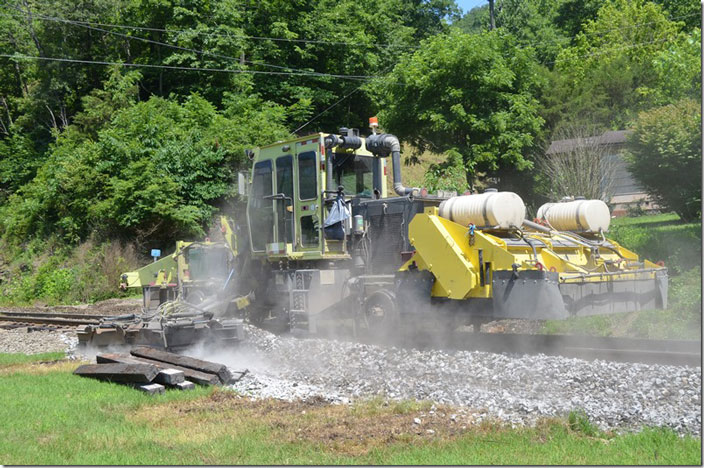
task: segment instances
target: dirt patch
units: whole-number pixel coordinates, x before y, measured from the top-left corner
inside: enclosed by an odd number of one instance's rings
[[[322,399],[288,402],[274,399],[252,400],[230,391],[215,390],[210,396],[193,401],[172,403],[140,408],[131,418],[166,430],[179,428],[188,429],[175,431],[189,434],[188,439],[192,441],[195,434],[202,434],[209,438],[221,436],[237,437],[238,433],[265,428],[274,440],[292,443],[303,441],[320,445],[327,450],[342,454],[355,456],[365,454],[374,448],[398,442],[419,443],[452,439],[472,430],[489,427],[494,424],[485,422],[476,427],[473,411],[429,404],[431,403],[367,401],[353,405],[332,405]]]
[[[11,364],[4,366],[0,366],[0,375],[8,375],[18,373],[37,375],[46,374],[52,372],[73,372],[76,368],[82,364],[86,364],[86,362],[66,359],[60,359],[62,360],[25,363]]]

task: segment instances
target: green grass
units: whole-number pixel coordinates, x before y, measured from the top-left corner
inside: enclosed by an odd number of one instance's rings
[[[691,223],[682,223],[676,214],[662,214],[630,218],[626,217],[614,219],[607,237],[616,241],[625,247],[635,252],[641,257],[655,262],[660,260],[664,261],[669,270],[671,275],[677,275],[701,265],[702,244],[701,233],[702,226],[701,222]]]
[[[31,360],[45,360],[45,357],[10,357],[1,355],[0,397],[0,463],[8,464],[413,464],[701,464],[701,438],[681,437],[666,429],[649,429],[637,434],[617,435],[600,433],[578,412],[563,420],[546,421],[534,428],[512,429],[487,423],[453,435],[431,437],[426,435],[402,434],[385,441],[383,432],[376,435],[376,427],[405,418],[401,428],[413,428],[408,421],[423,405],[407,403],[385,406],[376,401],[353,408],[324,405],[312,406],[305,412],[294,404],[271,401],[259,403],[236,399],[220,391],[204,388],[189,392],[168,391],[165,395],[148,396],[128,387],[78,377],[71,374],[74,363],[46,366],[19,364]],[[347,439],[346,445],[335,441],[353,431],[361,431],[367,442],[359,442],[356,436]]]
[[[390,457],[381,455],[370,463],[400,464],[457,465],[619,465],[644,464],[651,465],[662,464],[667,465],[700,464],[700,441],[692,438],[681,439],[670,431],[659,429],[648,429],[638,434],[621,436],[610,439],[596,439],[576,434],[554,424],[548,430],[521,429],[495,434],[469,436],[460,441],[450,444],[431,444],[426,446],[395,449]]]
[[[0,368],[17,364],[21,364],[35,362],[50,361],[54,361],[65,358],[65,353],[61,352],[52,352],[48,353],[44,353],[28,355],[17,353],[0,353]]]
[[[678,215],[674,213],[661,213],[663,214],[647,215],[633,217],[625,216],[612,219],[611,228],[623,226],[638,225],[642,226],[647,225],[669,224],[680,222]]]

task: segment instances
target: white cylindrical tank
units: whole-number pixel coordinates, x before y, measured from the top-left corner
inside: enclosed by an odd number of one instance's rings
[[[578,200],[556,203],[546,203],[539,208],[536,216],[540,219],[544,219],[555,229],[563,231],[576,231],[597,232],[600,230],[607,231],[609,227],[611,218],[608,206],[602,200]]]
[[[501,229],[507,229],[512,226],[520,227],[525,219],[526,209],[521,197],[512,192],[487,191],[481,194],[466,195],[449,198],[441,203],[439,209],[439,216],[463,225],[467,226],[471,223],[478,227],[497,227]]]

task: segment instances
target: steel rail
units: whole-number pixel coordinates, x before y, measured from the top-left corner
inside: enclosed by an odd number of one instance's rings
[[[51,318],[49,317],[72,319],[82,319],[99,320],[103,318],[111,316],[112,315],[96,314],[66,313],[42,312],[26,312],[4,311],[0,310],[0,317],[44,317]]]
[[[4,321],[7,322],[15,322],[33,324],[48,324],[69,326],[90,325],[98,324],[98,320],[92,319],[76,319],[56,317],[49,315],[45,317],[39,316],[12,316],[0,315],[0,322]]]
[[[492,333],[478,333],[458,331],[436,333],[432,329],[422,332],[396,329],[393,337],[378,335],[359,335],[355,340],[366,344],[389,345],[425,350],[430,349],[438,349],[458,351],[482,351],[498,353],[539,354],[552,355],[590,360],[597,359],[613,361],[668,365],[682,365],[701,367],[701,342],[693,340],[658,340],[618,337],[599,337],[584,335],[559,335]],[[98,324],[99,320],[110,316],[93,314],[4,312],[0,311],[0,321],[34,324],[47,324],[68,326],[91,325]],[[325,332],[317,336],[325,338]]]
[[[610,361],[651,364],[702,367],[701,342],[693,340],[656,340],[632,338],[606,337],[598,337],[583,335],[542,335],[499,333],[478,333],[457,331],[434,334],[432,330],[421,332],[400,332],[396,330],[393,337],[377,335],[358,336],[355,340],[366,344],[389,345],[422,350],[437,349],[455,351],[480,351],[496,353],[541,354],[591,360],[597,359]]]

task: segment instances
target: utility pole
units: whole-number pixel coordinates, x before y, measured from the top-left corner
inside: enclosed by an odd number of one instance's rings
[[[495,28],[494,8],[494,0],[489,0],[490,23],[490,30],[494,30]]]

